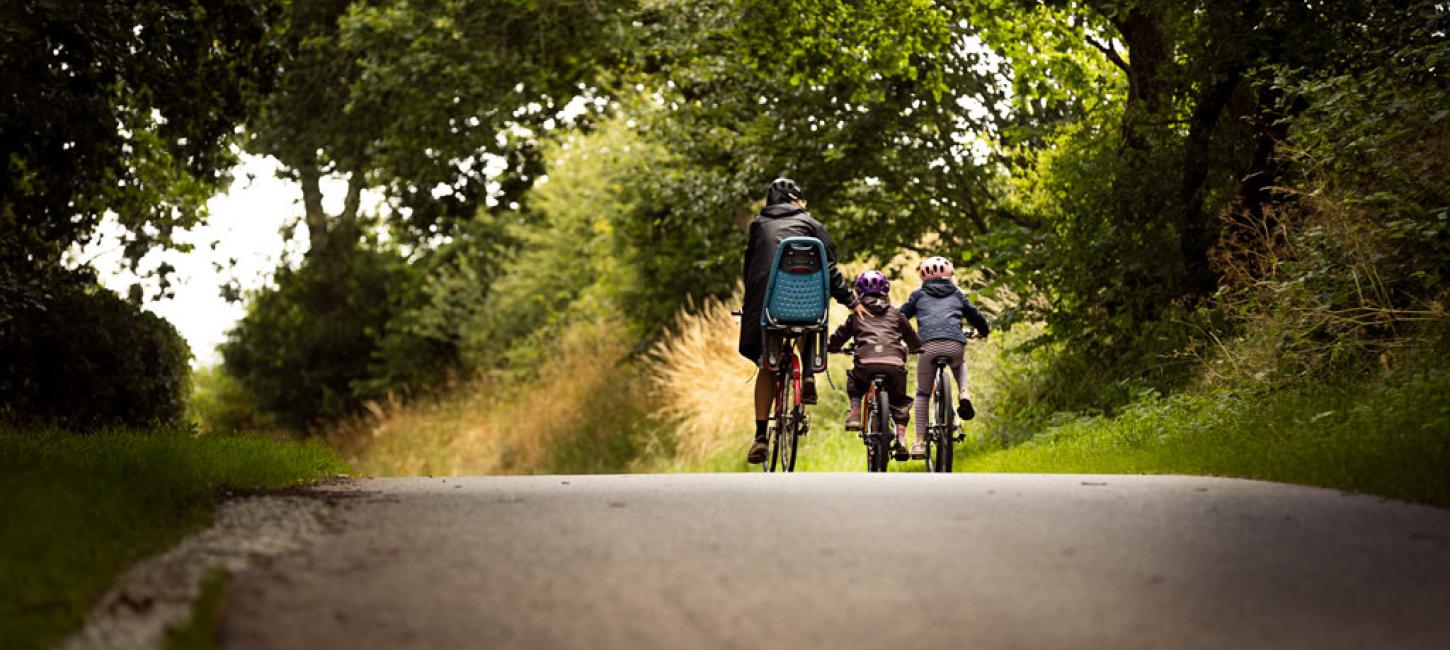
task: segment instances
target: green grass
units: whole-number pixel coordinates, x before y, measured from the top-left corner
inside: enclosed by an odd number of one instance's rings
[[[1431,367],[1361,382],[1314,383],[1276,392],[1239,394],[1228,390],[1190,391],[1166,398],[1148,394],[1113,417],[1077,417],[1052,426],[1026,442],[1009,449],[984,445],[964,450],[959,465],[963,471],[1066,473],[1168,473],[1241,477],[1315,485],[1450,507],[1450,400],[1450,370]]]
[[[223,571],[216,571],[203,581],[200,595],[193,604],[191,615],[188,620],[168,630],[163,645],[163,650],[208,650],[216,647],[216,632],[229,575]]]
[[[1343,376],[1335,383],[1313,383],[1275,392],[1237,392],[1221,389],[1191,389],[1167,398],[1147,393],[1112,417],[1062,414],[1037,429],[1041,432],[1013,446],[1004,445],[990,432],[1003,429],[990,413],[966,425],[967,441],[958,448],[957,472],[1186,474],[1243,477],[1321,486],[1450,507],[1450,390],[1450,370],[1428,367],[1357,380]],[[847,403],[844,393],[821,380],[821,404],[812,409],[812,432],[801,445],[797,471],[864,471],[864,451],[858,437],[841,429]],[[649,468],[655,471],[722,472],[760,470],[743,462],[750,432],[740,431],[740,445],[700,461],[667,463]],[[989,388],[978,394],[979,407],[994,399],[1010,399],[1010,393]],[[892,471],[924,471],[921,461],[891,464]],[[832,373],[839,387],[846,361],[833,358]]]
[[[47,647],[80,625],[86,613],[123,570],[144,557],[164,549],[205,522],[220,491],[227,489],[278,488],[345,471],[346,467],[321,445],[278,442],[260,438],[225,436],[196,436],[180,431],[122,431],[80,436],[56,432],[0,431],[0,510],[5,516],[0,528],[0,647],[14,649]]]

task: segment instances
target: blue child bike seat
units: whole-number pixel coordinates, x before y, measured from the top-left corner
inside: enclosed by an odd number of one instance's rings
[[[761,313],[761,325],[765,328],[804,327],[810,329],[822,329],[826,325],[829,294],[829,269],[825,248],[821,240],[811,237],[791,237],[783,240],[777,247]]]

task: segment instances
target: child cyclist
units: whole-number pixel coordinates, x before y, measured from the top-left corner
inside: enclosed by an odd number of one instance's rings
[[[847,374],[847,390],[850,401],[850,410],[844,427],[851,432],[862,429],[862,400],[874,375],[881,374],[887,376],[886,391],[891,406],[898,448],[905,450],[906,425],[910,417],[910,404],[906,394],[906,364],[908,353],[920,351],[922,342],[906,318],[888,301],[889,281],[881,271],[869,270],[860,274],[854,283],[860,309],[852,314],[831,336],[828,343],[828,352],[840,352],[847,341],[854,340],[854,366]]]
[[[917,363],[916,422],[916,439],[911,453],[913,457],[925,456],[925,438],[930,394],[933,388],[935,358],[946,357],[957,380],[960,391],[958,413],[965,421],[976,415],[968,394],[968,374],[963,359],[966,338],[961,326],[964,317],[982,337],[990,333],[990,325],[986,319],[953,282],[954,268],[950,261],[942,257],[932,257],[920,262],[919,273],[924,285],[911,295],[899,311],[907,318],[916,317],[920,336],[925,341]]]

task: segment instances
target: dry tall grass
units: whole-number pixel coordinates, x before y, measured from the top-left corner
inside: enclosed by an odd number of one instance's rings
[[[532,380],[517,386],[503,380],[477,380],[460,386],[438,398],[410,403],[369,404],[369,414],[338,425],[327,439],[360,473],[371,475],[457,475],[624,471],[631,456],[632,436],[642,415],[637,371],[622,362],[630,350],[617,323],[602,321],[570,328],[557,344],[558,355]]]
[[[674,327],[648,354],[653,371],[650,381],[656,413],[675,428],[675,454],[680,460],[695,461],[712,456],[743,439],[753,426],[753,386],[754,366],[737,352],[739,325],[731,310],[741,304],[743,291],[739,288],[729,300],[708,299],[699,310],[688,309],[681,311]]]

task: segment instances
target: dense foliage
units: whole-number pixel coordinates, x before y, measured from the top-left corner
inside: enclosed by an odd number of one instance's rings
[[[197,223],[205,203],[236,159],[227,145],[245,114],[245,94],[267,88],[271,53],[262,42],[274,9],[269,1],[135,3],[118,0],[42,2],[23,0],[5,3],[0,18],[0,118],[0,304],[0,310],[12,309],[24,302],[41,302],[48,275],[73,243],[86,243],[104,214],[111,213],[128,232],[124,253],[133,263],[153,247],[171,245],[174,231]]]
[[[173,326],[162,318],[147,312],[95,284],[94,278],[80,273],[50,282],[42,308],[28,307],[13,313],[0,334],[0,347],[5,353],[0,370],[0,420],[36,418],[83,430],[113,423],[134,426],[176,425],[181,422],[190,385],[189,348]]]
[[[399,305],[414,288],[408,285],[413,276],[403,260],[393,253],[362,248],[339,257],[348,266],[334,270],[320,263],[309,263],[296,270],[280,269],[274,279],[275,287],[254,296],[248,312],[221,350],[230,373],[246,388],[256,408],[278,414],[286,425],[301,429],[316,420],[338,417],[368,394],[356,381],[367,376],[372,357],[390,320],[399,312]]]
[[[226,347],[231,387],[293,427],[338,416],[387,393],[412,394],[459,375],[529,372],[567,324],[607,316],[645,343],[669,327],[676,312],[734,290],[743,233],[769,178],[787,174],[804,184],[812,211],[833,231],[843,258],[887,264],[901,251],[948,255],[1002,323],[1040,321],[1047,325],[1032,342],[1043,409],[1111,408],[1148,389],[1169,390],[1201,374],[1198,361],[1234,355],[1229,339],[1254,339],[1275,355],[1260,377],[1277,381],[1354,364],[1442,328],[1450,243],[1450,203],[1445,194],[1447,11],[1441,3],[1107,0],[637,1],[591,2],[455,0],[437,3],[330,1],[193,7],[102,3],[75,21],[111,21],[84,31],[24,3],[2,33],[12,42],[50,45],[5,51],[5,78],[37,89],[5,98],[8,167],[0,208],[6,222],[4,264],[33,271],[5,274],[1,305],[12,313],[73,241],[82,241],[108,207],[133,231],[136,254],[194,219],[228,153],[222,146],[243,116],[245,148],[276,157],[301,188],[309,252],[256,295]],[[68,120],[97,133],[80,151],[58,134]],[[321,188],[329,177],[346,186],[340,209],[325,209]],[[56,122],[33,119],[47,100],[75,109]],[[76,66],[71,52],[113,52],[98,65]],[[195,75],[173,74],[182,56],[195,63]]]
[[[129,304],[97,286],[92,274],[67,270],[66,252],[90,240],[104,215],[110,215],[125,231],[122,250],[133,271],[143,255],[157,247],[178,247],[172,235],[202,219],[205,202],[217,189],[236,158],[228,145],[245,114],[245,96],[268,88],[272,56],[263,42],[273,13],[273,3],[257,0],[211,2],[41,1],[19,0],[0,7],[0,164],[0,413],[9,418],[42,417],[87,427],[110,422],[141,424],[178,420],[186,390],[187,348],[170,325],[136,306],[145,296],[133,285]],[[156,269],[162,294],[167,294],[169,265]]]

